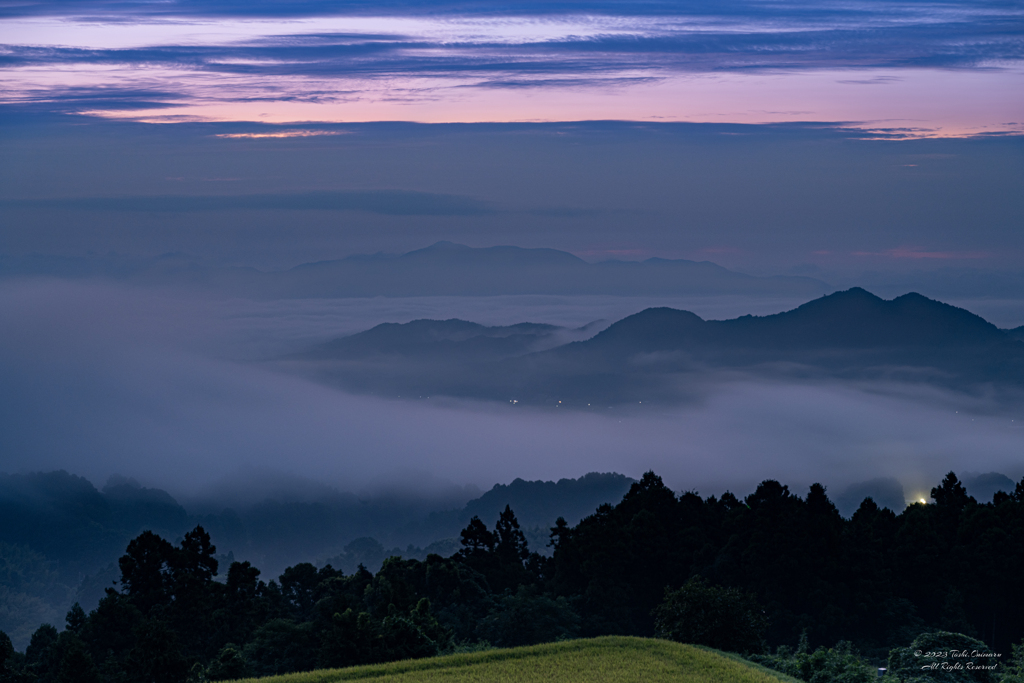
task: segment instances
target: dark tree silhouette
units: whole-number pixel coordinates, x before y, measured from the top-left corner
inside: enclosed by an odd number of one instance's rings
[[[174,548],[170,543],[151,531],[145,531],[129,543],[125,555],[118,560],[121,573],[121,584],[125,592],[144,611],[157,604],[165,602],[169,596],[172,566],[174,561]]]
[[[473,516],[466,528],[460,532],[460,542],[464,547],[461,552],[467,555],[493,551],[497,540],[494,534],[488,530],[485,524],[477,516]]]
[[[495,552],[501,562],[511,564],[517,562],[521,563],[527,560],[530,554],[525,536],[521,530],[515,515],[510,506],[506,505],[495,526]]]

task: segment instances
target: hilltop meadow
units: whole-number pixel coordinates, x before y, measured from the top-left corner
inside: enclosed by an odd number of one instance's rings
[[[636,681],[648,683],[716,683],[720,681],[734,683],[797,683],[792,677],[710,649],[658,640],[616,636],[606,636],[557,643],[443,656],[433,658],[284,675],[259,679],[265,683],[331,683],[356,680],[370,683],[400,679],[409,683],[452,681],[459,683],[498,682],[537,683],[556,680],[568,683],[621,683]]]

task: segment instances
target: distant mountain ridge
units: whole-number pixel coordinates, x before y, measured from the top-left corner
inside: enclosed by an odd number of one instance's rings
[[[691,312],[653,307],[618,321],[589,338],[539,350],[526,341],[530,335],[553,335],[558,328],[526,325],[489,328],[459,321],[416,321],[402,325],[388,325],[332,342],[297,357],[297,368],[326,377],[350,390],[411,397],[444,395],[566,405],[630,403],[639,400],[676,400],[681,377],[704,377],[715,370],[740,370],[776,376],[820,374],[845,378],[927,382],[958,389],[981,384],[1024,390],[1024,343],[971,312],[912,293],[886,301],[858,287],[817,298],[793,310],[767,316],[745,316],[729,320],[704,320]],[[368,343],[385,337],[387,343]]]
[[[505,505],[509,505],[517,514],[518,521],[525,527],[546,527],[552,525],[558,517],[564,517],[570,525],[575,525],[582,519],[594,513],[602,503],[618,503],[636,480],[621,474],[592,472],[576,479],[561,479],[557,481],[528,481],[518,478],[507,485],[497,484],[480,497],[468,502],[461,513],[466,521],[475,515],[492,527]]]
[[[748,316],[722,321],[706,321],[691,313],[668,308],[648,309],[617,322],[587,343],[592,346],[627,344],[634,350],[647,351],[705,346],[788,350],[795,349],[856,349],[947,346],[956,345],[1005,344],[1008,335],[979,316],[962,309],[911,293],[886,301],[859,287],[821,297],[790,311],[766,316]]]
[[[404,324],[384,323],[365,332],[332,341],[309,353],[326,358],[340,353],[353,357],[392,354],[442,355],[455,352],[473,357],[499,357],[519,355],[532,351],[563,329],[552,325],[528,323],[498,327],[490,327],[455,319],[441,321],[417,320]]]
[[[378,357],[394,363],[396,357],[413,358],[460,358],[463,362],[481,360],[486,361],[515,356],[556,347],[569,342],[589,338],[603,327],[603,321],[595,321],[579,328],[571,329],[548,324],[526,323],[490,327],[457,319],[439,320],[418,319],[407,323],[382,323],[366,331],[334,340],[294,356],[303,359],[329,359],[339,357],[369,359]]]
[[[735,272],[709,262],[652,258],[642,262],[608,261],[591,264],[567,252],[553,249],[504,246],[477,248],[440,241],[428,247],[398,255],[372,254],[302,264],[286,270],[266,272],[253,268],[203,265],[183,256],[173,254],[151,259],[121,259],[110,257],[91,259],[33,256],[18,258],[0,257],[0,277],[35,276],[112,279],[141,285],[212,289],[256,298],[314,298],[525,295],[609,295],[632,296],[714,295],[734,294],[797,297],[819,295],[833,290],[828,284],[812,278],[793,276],[758,277]]]
[[[375,296],[546,294],[584,295],[610,294],[623,295],[723,294],[745,293],[795,296],[819,294],[832,290],[827,284],[810,278],[785,276],[757,277],[734,272],[712,263],[681,260],[651,259],[641,262],[608,261],[589,263],[567,252],[552,249],[505,246],[475,248],[448,242],[438,242],[428,247],[396,256],[358,256],[297,266],[278,277],[296,291],[319,292],[318,296]]]

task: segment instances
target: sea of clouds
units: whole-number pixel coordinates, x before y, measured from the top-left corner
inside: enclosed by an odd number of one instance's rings
[[[880,477],[896,477],[910,499],[921,498],[948,471],[1001,472],[1016,480],[1023,476],[1024,411],[985,398],[905,386],[829,382],[777,383],[730,376],[703,389],[698,400],[683,406],[640,406],[585,412],[444,399],[394,400],[351,394],[273,369],[265,360],[384,322],[457,317],[491,325],[529,321],[579,326],[595,320],[613,321],[653,304],[688,308],[709,319],[779,312],[802,302],[735,297],[647,300],[613,297],[473,297],[259,301],[211,298],[82,282],[39,280],[0,284],[0,318],[5,321],[0,347],[0,472],[64,469],[100,483],[116,473],[187,496],[246,472],[280,473],[355,492],[379,490],[399,483],[426,495],[453,485],[486,487],[516,479],[557,479],[597,471],[616,471],[635,477],[652,468],[673,488],[717,495],[727,489],[744,495],[765,478],[778,479],[799,493],[816,480],[837,491],[850,484]]]

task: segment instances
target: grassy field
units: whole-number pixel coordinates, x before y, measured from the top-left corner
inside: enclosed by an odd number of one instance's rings
[[[337,681],[351,681],[401,683],[604,683],[777,683],[798,683],[794,679],[717,651],[662,640],[627,637],[603,637],[509,649],[501,649],[376,665],[290,674],[260,679],[245,679],[265,683],[333,683]]]

